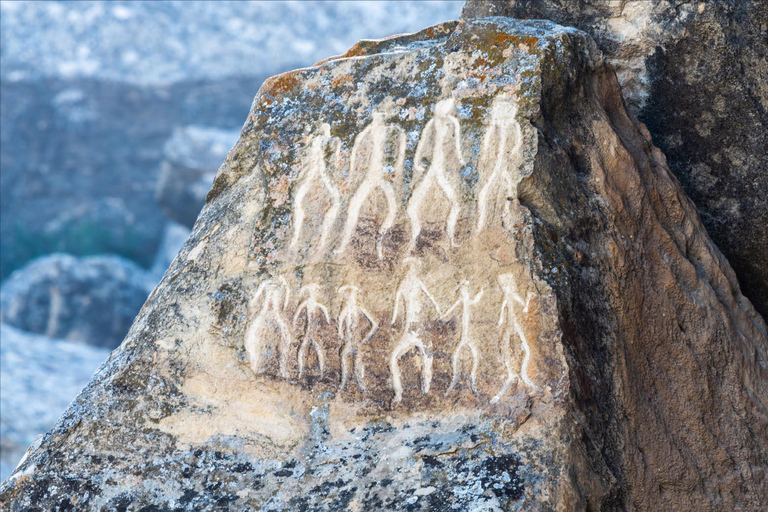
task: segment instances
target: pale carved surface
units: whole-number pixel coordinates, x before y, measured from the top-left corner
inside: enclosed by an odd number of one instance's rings
[[[436,371],[446,375],[441,394],[447,396],[466,380],[468,390],[483,403],[497,404],[519,381],[525,394],[538,394],[547,383],[536,384],[531,370],[537,319],[531,316],[528,305],[539,294],[529,271],[516,257],[507,257],[506,268],[492,252],[503,249],[513,255],[517,242],[509,237],[516,221],[523,222],[516,192],[522,176],[523,131],[517,116],[519,107],[513,96],[501,92],[491,102],[490,114],[478,153],[474,157],[478,179],[469,186],[461,173],[470,163],[463,156],[461,124],[456,115],[456,101],[450,97],[434,102],[432,117],[423,125],[414,152],[407,152],[406,130],[391,120],[399,118],[397,110],[376,109],[369,122],[356,136],[347,155],[339,138],[331,135],[333,127],[325,122],[309,138],[304,149],[299,150],[298,172],[290,199],[292,207],[290,244],[282,250],[285,262],[302,253],[300,239],[311,248],[300,279],[287,267],[279,282],[299,290],[296,305],[275,306],[278,290],[288,297],[290,293],[276,286],[274,277],[267,278],[250,299],[245,351],[254,372],[289,379],[306,377],[308,357],[315,362],[314,378],[333,380],[337,391],[343,391],[353,374],[359,391],[368,393],[365,377],[366,364],[387,369],[386,382],[373,387],[389,390],[392,403],[400,403],[409,387],[429,396]],[[380,265],[401,276],[395,289],[381,283],[370,287],[347,277],[343,286],[336,286],[338,270],[362,265],[369,279]],[[354,189],[346,184],[339,167],[347,160],[350,176],[360,176]],[[448,277],[434,271],[436,251],[443,264],[454,261]],[[313,217],[304,209],[310,195],[323,196]],[[339,357],[328,357],[332,331],[336,333]],[[385,251],[384,239],[393,229],[400,235],[397,242],[390,240]],[[365,300],[379,306],[370,311],[358,302],[361,291]],[[273,357],[278,359],[277,369],[270,371],[270,364],[255,364]],[[444,353],[446,361],[435,367],[436,351]],[[368,233],[360,228],[362,219],[372,219]],[[293,306],[291,327],[282,319]],[[421,240],[423,226],[428,226],[428,244]],[[412,170],[407,186],[402,174],[406,168]],[[498,322],[489,322],[488,313],[495,310]],[[338,370],[325,376],[328,362]],[[482,250],[475,250],[479,240],[487,241]],[[519,287],[517,278],[530,281]],[[294,339],[299,347],[289,351]],[[390,329],[378,329],[386,321]],[[404,357],[411,363],[401,367]],[[361,319],[369,326],[362,330]]]

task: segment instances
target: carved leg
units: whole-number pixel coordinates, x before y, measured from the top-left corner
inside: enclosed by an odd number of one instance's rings
[[[310,183],[306,182],[299,187],[294,200],[294,213],[293,217],[294,231],[293,237],[290,246],[292,249],[298,242],[305,217],[305,213],[302,204],[304,198],[308,192]]]
[[[290,347],[293,341],[291,335],[290,330],[285,322],[281,318],[277,318],[275,321],[278,327],[280,336],[279,357],[279,370],[282,377],[286,379],[289,379],[288,366],[288,359]]]
[[[348,357],[351,353],[350,343],[346,342],[340,351],[341,373],[341,379],[339,389],[340,392],[345,388],[349,370],[347,361]]]
[[[456,349],[454,351],[452,355],[451,363],[452,371],[452,380],[445,394],[446,397],[453,389],[458,384],[459,378],[459,371],[458,366],[460,359],[460,354],[463,344],[460,342]]]
[[[379,231],[379,238],[377,242],[377,255],[379,259],[383,259],[383,237],[391,228],[395,221],[397,210],[397,198],[394,188],[390,182],[382,181],[379,185],[384,194],[387,201],[388,207],[387,215]]]
[[[445,194],[451,205],[451,209],[447,220],[446,229],[447,236],[453,247],[459,247],[455,242],[455,229],[460,211],[460,203],[456,196],[456,193],[443,172],[440,172],[437,176],[437,182],[438,184]]]
[[[321,226],[321,236],[319,245],[316,251],[319,256],[322,256],[325,248],[328,242],[328,239],[331,233],[331,229],[338,215],[341,200],[340,195],[330,180],[326,175],[323,175],[322,181],[331,198],[331,204],[328,210],[324,216],[323,222]]]
[[[324,373],[324,368],[325,358],[324,351],[322,347],[313,337],[310,342],[312,347],[316,354],[318,359],[319,373],[321,379]]]
[[[359,387],[363,392],[368,392],[364,384],[364,365],[362,359],[362,354],[358,347],[355,347],[354,352],[354,360],[356,380]]]
[[[411,224],[411,239],[406,251],[410,252],[415,249],[417,239],[421,231],[421,221],[419,217],[422,202],[431,188],[432,180],[431,174],[428,173],[414,190],[409,200],[406,212]]]
[[[336,249],[335,254],[342,254],[346,249],[357,227],[360,211],[370,193],[375,186],[365,180],[359,187],[351,199],[347,209],[347,216],[341,242],[338,248]]]
[[[302,340],[298,352],[297,358],[299,374],[298,374],[300,379],[303,375],[304,365],[304,361],[306,353],[307,348],[309,344],[308,338],[305,336]]]
[[[507,341],[504,345],[504,353],[502,357],[502,361],[506,371],[507,377],[502,387],[495,397],[489,402],[493,404],[497,403],[509,389],[516,380],[517,376],[513,369],[512,364],[510,350],[510,334],[507,331],[502,338]]]
[[[393,387],[395,394],[393,402],[397,403],[402,401],[403,390],[399,366],[399,358],[410,350],[413,346],[410,335],[407,333],[401,337],[401,341],[391,354],[389,364]]]

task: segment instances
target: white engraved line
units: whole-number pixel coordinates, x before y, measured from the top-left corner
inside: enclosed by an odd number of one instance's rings
[[[475,305],[478,304],[484,293],[483,289],[472,298],[470,298],[469,289],[469,284],[466,280],[461,287],[461,296],[442,317],[445,319],[449,318],[452,311],[460,305],[462,306],[461,319],[461,331],[460,340],[452,355],[452,370],[453,374],[451,383],[445,394],[447,396],[454,387],[458,384],[460,376],[458,369],[458,365],[460,360],[461,351],[464,347],[469,350],[471,354],[473,362],[470,374],[470,386],[472,391],[476,394],[476,375],[479,362],[478,351],[475,341],[470,338],[469,334],[471,317],[470,316],[470,308]]]
[[[403,389],[398,361],[405,354],[415,347],[420,352],[423,366],[422,370],[421,387],[423,394],[427,394],[430,389],[432,374],[432,356],[430,348],[419,338],[414,326],[419,323],[420,303],[420,297],[422,293],[427,297],[436,309],[438,316],[442,316],[439,305],[418,276],[417,267],[418,261],[413,258],[407,258],[403,261],[409,265],[409,269],[405,277],[402,281],[396,293],[395,304],[392,321],[393,326],[397,320],[400,300],[403,300],[405,311],[405,319],[399,343],[393,349],[390,359],[390,371],[395,395],[393,400],[396,404],[402,400]]]
[[[319,290],[319,285],[315,284],[311,284],[302,288],[300,294],[306,292],[308,296],[306,300],[299,304],[294,315],[293,322],[294,330],[301,313],[304,309],[306,316],[306,321],[305,332],[300,345],[298,353],[298,360],[299,378],[303,377],[304,363],[307,349],[311,345],[317,355],[320,377],[323,377],[324,369],[325,355],[322,347],[315,338],[316,318],[315,314],[318,310],[323,313],[327,324],[331,322],[327,308],[322,304],[317,301],[317,294]]]
[[[321,254],[327,243],[330,234],[331,226],[339,212],[341,199],[340,194],[326,173],[326,167],[324,151],[324,144],[334,140],[336,147],[334,151],[334,161],[338,163],[340,150],[340,142],[338,138],[330,136],[330,126],[325,122],[321,127],[321,133],[313,137],[312,141],[309,145],[308,154],[302,166],[302,182],[296,193],[294,201],[294,232],[290,247],[294,248],[298,242],[303,225],[305,214],[303,203],[306,194],[310,191],[314,181],[319,180],[331,197],[331,205],[325,214],[321,228],[321,237],[317,252]]]
[[[261,309],[249,326],[246,332],[244,346],[250,365],[254,372],[259,372],[259,360],[261,356],[261,349],[265,328],[270,322],[277,327],[280,335],[279,352],[279,370],[282,377],[288,378],[287,366],[288,352],[293,341],[291,335],[290,330],[283,316],[282,312],[287,306],[289,298],[289,289],[284,278],[280,276],[279,280],[272,279],[262,282],[249,304],[255,303],[263,294],[264,298]],[[281,308],[280,301],[280,292],[284,293],[284,300]]]
[[[357,293],[359,289],[352,285],[344,285],[339,290],[340,294],[348,290],[346,303],[339,316],[338,333],[340,342],[342,346],[340,354],[341,364],[341,376],[340,391],[344,389],[348,377],[349,371],[347,359],[350,355],[354,355],[353,363],[355,370],[356,381],[360,389],[365,393],[364,378],[364,369],[360,347],[371,338],[378,328],[378,324],[370,313],[357,303]],[[365,317],[371,325],[370,331],[358,344],[352,340],[359,323],[359,319],[361,315]]]
[[[383,259],[382,238],[394,224],[398,208],[396,192],[391,182],[383,176],[384,152],[388,131],[393,129],[398,133],[397,152],[395,174],[402,172],[402,167],[404,163],[406,143],[404,130],[400,126],[384,124],[384,115],[380,113],[374,113],[372,122],[358,134],[355,140],[350,160],[350,174],[354,174],[356,170],[357,155],[365,138],[370,136],[372,149],[363,180],[355,191],[347,209],[347,219],[345,224],[341,242],[335,253],[342,254],[346,249],[357,227],[359,220],[360,211],[371,193],[378,189],[382,191],[387,202],[387,215],[379,230],[379,238],[377,242],[377,255],[379,259]]]
[[[443,152],[444,141],[448,134],[449,128],[454,130],[456,157],[462,166],[466,164],[462,156],[460,145],[460,126],[458,120],[449,114],[454,104],[451,98],[438,102],[435,107],[435,116],[426,124],[419,141],[414,159],[414,183],[417,172],[422,174],[421,181],[415,187],[408,204],[407,212],[411,225],[411,240],[408,247],[408,253],[415,249],[417,239],[421,231],[421,221],[419,217],[424,200],[435,183],[443,192],[451,205],[451,209],[446,224],[446,231],[452,246],[457,247],[455,240],[455,229],[461,206],[456,194],[446,174],[445,156]],[[426,142],[429,138],[430,130],[434,130],[435,135],[432,150],[432,158],[426,170],[422,166],[421,161],[424,155]]]
[[[506,317],[520,340],[524,354],[520,377],[523,382],[534,390],[538,390],[537,386],[532,382],[527,373],[530,360],[530,347],[522,327],[510,301],[511,300],[523,306],[522,312],[527,314],[530,301],[536,296],[532,292],[528,293],[525,302],[514,289],[515,285],[511,274],[506,274],[498,277],[504,288],[504,299],[502,304],[501,313],[498,324],[500,328],[505,322],[505,309],[508,314]],[[509,340],[511,336],[507,328],[501,337],[504,348],[503,362],[507,373],[507,378],[501,389],[490,403],[497,403],[507,391],[517,376],[512,367],[511,355],[509,353]]]
[[[522,146],[521,128],[514,117],[517,110],[516,105],[509,100],[496,104],[492,116],[492,123],[485,136],[483,142],[482,155],[487,154],[494,132],[499,132],[499,148],[496,153],[493,171],[478,195],[478,216],[476,229],[477,233],[484,228],[486,223],[488,196],[498,179],[503,179],[508,196],[516,196],[515,184],[512,177],[503,170],[507,143],[507,132],[510,124],[514,131],[513,135],[515,139],[512,154],[516,156]],[[512,107],[508,113],[503,107],[510,103]]]

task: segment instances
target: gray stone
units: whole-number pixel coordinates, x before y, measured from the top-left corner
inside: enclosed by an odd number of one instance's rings
[[[161,165],[156,195],[157,200],[167,217],[190,228],[192,227],[205,201],[206,194],[210,188],[219,166],[239,137],[239,132],[196,126],[194,125],[175,130],[173,135],[166,143],[164,149],[164,159]]]
[[[34,260],[11,275],[0,287],[0,316],[4,322],[20,329],[54,338],[83,342],[101,347],[114,348],[120,343],[156,281],[149,273],[130,261],[117,256],[95,256],[79,258],[63,254],[52,254]]]
[[[630,111],[646,124],[656,145],[664,152],[671,168],[699,210],[704,224],[735,270],[745,294],[764,317],[768,317],[768,200],[765,192],[768,188],[768,28],[768,3],[764,0],[634,0],[619,2],[608,0],[469,0],[463,8],[462,17],[467,18],[495,15],[527,19],[548,19],[583,30],[592,35],[617,73]]]
[[[418,33],[358,43],[344,55],[267,80],[257,96],[238,142],[221,166],[193,232],[136,319],[125,340],[55,426],[0,488],[0,508],[42,508],[211,510],[765,510],[768,505],[768,327],[741,292],[734,273],[713,242],[644,126],[627,113],[616,78],[588,34],[552,23],[488,18],[433,26]]]

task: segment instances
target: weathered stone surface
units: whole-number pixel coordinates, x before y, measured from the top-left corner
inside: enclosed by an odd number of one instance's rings
[[[0,326],[0,378],[0,453],[0,479],[5,479],[14,469],[37,436],[41,436],[53,426],[60,415],[85,386],[97,368],[109,356],[109,351],[105,349],[46,337],[22,331],[3,323]]]
[[[220,164],[239,137],[239,131],[229,131],[192,125],[176,130],[170,139],[166,142],[164,150],[164,159],[161,165],[156,194],[157,200],[166,216],[175,221],[191,228],[205,202],[205,198],[215,176]]]
[[[583,30],[593,36],[609,62],[616,70],[629,109],[647,125],[655,143],[665,154],[672,170],[696,205],[710,234],[733,266],[745,294],[764,317],[768,317],[768,203],[764,190],[768,189],[768,69],[768,3],[764,0],[632,0],[619,2],[610,0],[468,0],[462,11],[462,17],[507,16],[523,19],[547,19]]]
[[[114,348],[121,342],[142,305],[156,282],[152,275],[134,263],[118,256],[95,256],[80,258],[63,254],[53,254],[36,259],[12,274],[0,287],[0,316],[4,322],[20,329],[54,338],[83,342],[102,347]]]
[[[343,56],[267,80],[257,96],[240,140],[222,165],[192,235],[138,317],[126,339],[56,425],[0,489],[0,504],[11,510],[73,506],[95,510],[117,508],[308,510],[762,510],[768,493],[768,342],[765,323],[741,294],[733,271],[711,240],[645,128],[626,113],[617,81],[588,35],[550,23],[490,18],[435,26],[415,34],[359,43]]]

